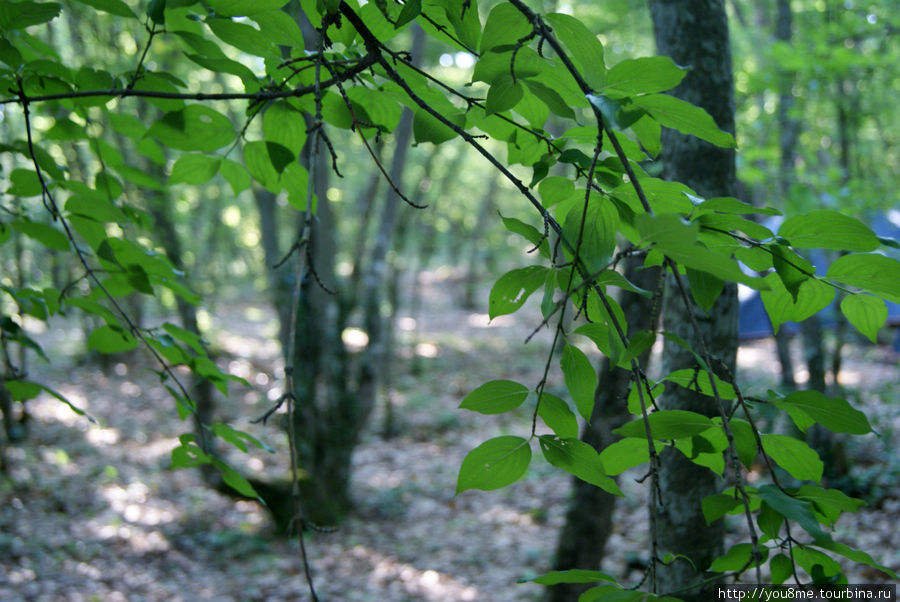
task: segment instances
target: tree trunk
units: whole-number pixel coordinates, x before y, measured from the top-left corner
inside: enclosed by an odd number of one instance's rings
[[[279,326],[279,341],[283,354],[289,347],[291,334],[290,329],[292,294],[295,275],[289,262],[279,265],[282,260],[278,229],[279,219],[276,195],[259,186],[254,186],[253,193],[259,217],[261,240],[263,248],[266,273],[270,291],[270,298],[277,315]]]
[[[792,93],[793,76],[779,71],[779,96],[777,110],[777,118],[779,137],[780,160],[778,178],[781,206],[784,207],[791,193],[792,186],[795,180],[795,166],[796,144],[798,136],[799,124],[790,114],[795,102]],[[780,329],[775,335],[777,355],[781,369],[781,382],[783,389],[792,390],[796,388],[793,363],[790,352],[788,335],[784,329]],[[777,0],[777,14],[775,36],[776,40],[790,44],[792,33],[792,14],[789,0]]]
[[[732,70],[728,26],[723,0],[651,0],[650,7],[659,54],[670,56],[676,63],[690,68],[684,80],[674,91],[674,95],[706,109],[723,131],[734,133],[734,103]],[[680,452],[670,447],[661,454],[660,490],[662,498],[656,535],[662,556],[670,553],[690,557],[691,563],[678,558],[658,570],[658,591],[665,592],[679,590],[679,596],[687,600],[710,600],[712,584],[683,591],[705,578],[704,571],[723,550],[723,521],[708,526],[701,511],[701,500],[719,490],[719,480],[712,472],[691,462]],[[735,285],[727,285],[708,313],[695,306],[688,310],[670,280],[663,312],[664,329],[681,336],[697,350],[702,349],[698,337],[702,337],[715,357],[734,375],[737,346],[737,298]],[[736,187],[734,150],[717,147],[666,128],[663,133],[664,178],[682,181],[704,197],[734,196]],[[681,387],[668,387],[661,401],[664,408],[689,410],[708,415],[718,415],[718,410],[712,400]],[[667,341],[664,350],[664,373],[683,368],[697,368],[696,361],[691,353]],[[688,311],[692,311],[701,332],[694,332]]]
[[[486,224],[491,210],[495,205],[494,197],[496,196],[499,186],[499,177],[494,176],[491,180],[487,190],[482,199],[477,218],[471,233],[468,238],[468,252],[466,273],[464,277],[464,289],[462,307],[466,309],[474,309],[476,305],[476,296],[478,289],[479,276],[478,271],[481,260],[485,257],[486,246],[482,242],[484,224]]]
[[[566,515],[566,522],[560,532],[553,566],[554,570],[586,569],[595,570],[600,568],[606,544],[613,530],[612,520],[617,497],[580,479],[573,479],[573,492]],[[600,369],[593,413],[581,436],[581,440],[591,445],[599,452],[620,438],[611,432],[632,418],[627,408],[627,396],[632,385],[631,371],[616,367],[611,371],[608,358],[604,358]],[[654,311],[658,298],[649,299],[639,295],[632,295],[622,305],[630,331],[656,330],[658,311]],[[628,259],[625,276],[636,285],[649,290],[659,290],[659,268],[640,270],[638,259]],[[561,584],[547,588],[546,602],[567,602],[576,599],[593,584]],[[649,352],[640,357],[641,365],[646,368]]]

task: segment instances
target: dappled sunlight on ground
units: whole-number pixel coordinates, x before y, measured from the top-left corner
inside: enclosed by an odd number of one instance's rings
[[[197,470],[170,470],[170,455],[179,434],[192,431],[191,420],[182,421],[145,356],[116,357],[105,374],[95,365],[72,366],[77,353],[42,371],[34,378],[58,390],[100,422],[95,426],[47,394],[29,403],[32,430],[25,444],[7,448],[10,479],[0,484],[0,599],[70,600],[72,591],[86,600],[301,600],[307,594],[296,543],[273,537],[267,513],[257,503],[225,497],[205,486]],[[540,309],[525,307],[522,315],[498,317],[489,323],[487,314],[458,310],[452,270],[423,273],[423,310],[398,320],[393,401],[397,437],[381,439],[385,403],[380,400],[353,460],[355,511],[335,533],[309,533],[307,545],[321,599],[348,602],[466,601],[519,602],[540,600],[541,586],[515,582],[548,571],[570,488],[569,478],[542,460],[537,449],[528,476],[501,491],[455,493],[458,467],[468,451],[489,438],[507,434],[527,436],[531,427],[530,409],[508,415],[486,416],[458,410],[462,397],[489,378],[509,378],[533,387],[540,379],[553,331],[544,328],[527,347],[521,344],[540,323]],[[249,424],[282,396],[284,370],[272,315],[264,305],[219,307],[210,319],[215,329],[209,333],[219,364],[251,384],[229,383],[229,395],[217,394],[217,418],[247,431],[278,451],[274,456],[252,446],[249,454],[226,450],[227,459],[246,474],[270,480],[286,477],[290,467],[280,415],[263,425]],[[647,540],[646,465],[627,471],[618,481],[631,498],[618,503],[604,571],[638,582],[640,575],[628,571],[626,556],[634,550],[642,554]],[[873,419],[887,433],[896,431],[897,367],[848,354],[840,383],[867,385],[860,399],[874,408]],[[889,548],[900,502],[888,492],[880,505],[841,527],[840,535],[874,546],[879,559],[894,567],[900,559],[879,553]],[[737,361],[753,389],[777,387],[779,374],[772,340],[742,345]],[[67,333],[81,335],[80,329],[62,325],[40,335],[58,349]],[[549,387],[565,395],[557,362],[552,363]],[[860,573],[851,573],[851,581],[874,581]],[[801,376],[800,347],[793,343]],[[751,472],[750,479],[766,480],[768,476]]]
[[[477,589],[459,582],[448,575],[440,573],[432,569],[420,569],[411,564],[400,562],[396,559],[358,545],[350,551],[353,556],[370,564],[372,570],[369,580],[375,586],[381,588],[387,587],[388,592],[402,588],[403,593],[421,600],[448,602],[476,600],[480,594]]]
[[[436,358],[439,354],[439,349],[438,345],[428,342],[416,344],[415,349],[415,354],[422,357],[429,358]]]

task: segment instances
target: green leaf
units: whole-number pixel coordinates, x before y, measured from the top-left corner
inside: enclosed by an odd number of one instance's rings
[[[80,416],[85,416],[92,424],[97,424],[96,419],[74,404],[62,394],[52,388],[42,384],[29,381],[19,380],[9,380],[4,383],[13,399],[19,401],[23,401],[35,397],[40,391],[44,391],[69,407],[71,411]]]
[[[640,144],[643,148],[652,158],[656,158],[661,151],[661,127],[659,122],[648,115],[643,117],[631,125],[631,129],[637,137]]]
[[[153,24],[165,25],[165,16],[166,0],[150,0],[146,12],[147,16],[155,23]]]
[[[281,174],[288,165],[296,161],[296,155],[280,144],[274,142],[254,141],[244,144],[244,161],[247,167],[247,171],[265,188],[269,191],[277,194],[283,188],[280,184]]]
[[[222,476],[224,482],[242,495],[252,499],[259,499],[259,495],[250,483],[238,472],[233,468],[218,458],[211,458],[211,463],[218,469]]]
[[[180,93],[179,88],[169,79],[162,74],[144,71],[141,76],[134,85],[134,89],[140,91],[160,92],[169,93]],[[184,101],[180,99],[160,98],[147,98],[148,102],[161,110],[170,112],[182,110],[185,105]],[[163,130],[163,140],[166,134]]]
[[[173,449],[171,453],[171,466],[173,469],[182,468],[189,468],[204,464],[211,463],[212,458],[201,450],[194,442],[196,437],[192,434],[186,434],[179,437],[181,444]]]
[[[236,162],[229,159],[222,159],[219,169],[221,174],[229,184],[232,189],[233,194],[236,195],[250,187],[252,182],[251,176],[243,166]]]
[[[575,120],[575,114],[573,110],[557,91],[539,82],[525,79],[524,81],[525,85],[533,95],[546,105],[551,112],[565,119]]]
[[[399,29],[416,18],[421,12],[421,0],[406,0],[406,1],[396,22],[395,28]]]
[[[215,176],[219,169],[221,162],[219,158],[203,154],[184,154],[174,163],[168,183],[171,185],[181,183],[196,185],[207,182]]]
[[[309,175],[306,169],[296,161],[287,166],[282,174],[281,182],[288,194],[288,202],[299,211],[305,212],[307,208],[307,203],[310,199],[312,204],[311,212],[315,215],[317,204],[317,198],[315,194],[310,194]]]
[[[258,24],[261,32],[266,38],[277,44],[299,48],[304,48],[304,41],[302,33],[296,19],[281,9],[269,9],[252,14],[250,18]]]
[[[163,329],[170,335],[191,347],[197,354],[206,354],[205,342],[201,336],[191,331],[168,322],[163,325]]]
[[[808,546],[792,546],[791,551],[794,561],[810,575],[815,583],[822,583],[822,577],[829,577],[836,576],[841,574],[841,568],[839,563],[828,555],[820,551]]]
[[[146,135],[155,137],[162,143],[171,148],[187,151],[198,151],[211,152],[232,142],[235,136],[234,128],[230,120],[224,115],[204,105],[194,104],[177,111],[169,112],[151,126]]]
[[[5,191],[10,195],[24,197],[28,197],[41,195],[43,188],[40,179],[35,171],[31,169],[16,168],[11,171],[9,177],[12,185]]]
[[[683,410],[660,410],[649,415],[648,419],[653,439],[665,440],[676,439],[693,436],[704,432],[715,425],[710,418],[697,413]],[[614,433],[624,437],[631,437],[644,438],[646,434],[643,419],[639,418],[628,423],[614,430]]]
[[[429,142],[436,144],[440,144],[456,137],[457,135],[455,131],[443,123],[439,121],[423,109],[417,109],[414,114],[413,130],[416,143]],[[465,126],[465,114],[461,113],[455,113],[444,116],[451,122],[460,127]]]
[[[611,286],[615,286],[624,290],[638,294],[648,298],[653,296],[652,292],[639,287],[628,280],[625,276],[613,269],[608,269],[600,273],[595,280],[595,284],[602,287]]]
[[[523,476],[531,460],[531,450],[527,440],[517,436],[502,436],[488,440],[468,453],[462,463],[458,477],[456,492],[458,494],[469,489],[492,490],[507,486]]]
[[[257,77],[251,69],[242,63],[223,57],[208,57],[195,54],[185,53],[186,57],[193,62],[217,74],[226,73],[235,75],[241,79],[244,84],[245,88],[248,92],[256,92],[259,88],[259,81]]]
[[[512,75],[507,72],[498,76],[491,84],[485,103],[485,111],[487,115],[503,112],[514,107],[522,100],[524,92],[522,84],[516,80],[515,84],[512,79]]]
[[[635,97],[632,101],[635,105],[646,109],[648,113],[662,125],[675,129],[684,134],[689,134],[723,148],[731,148],[736,145],[732,135],[719,129],[712,117],[703,109],[670,95],[661,94]]]
[[[213,423],[212,430],[215,435],[232,444],[244,453],[248,453],[245,441],[249,442],[259,448],[271,453],[276,453],[273,448],[263,443],[251,434],[232,428],[230,425],[222,423]]]
[[[785,220],[778,231],[778,235],[790,241],[791,245],[797,248],[814,248],[853,251],[871,251],[877,249],[880,245],[878,238],[871,229],[859,220],[831,210],[817,210],[804,215],[793,216]]]
[[[884,301],[876,297],[865,295],[848,295],[843,298],[840,305],[841,311],[851,324],[855,327],[873,343],[877,344],[877,333],[886,322],[888,315],[888,310]]]
[[[548,427],[561,439],[578,438],[578,426],[576,417],[564,400],[554,395],[545,392],[541,394],[540,403],[538,410],[538,414]]]
[[[724,288],[724,281],[721,279],[711,274],[688,267],[687,272],[691,295],[696,303],[703,309],[708,312],[712,307]]]
[[[753,549],[753,545],[749,543],[741,543],[732,546],[725,555],[717,557],[711,564],[708,571],[715,572],[740,571],[749,565],[752,555]],[[767,550],[764,547],[761,551]]]
[[[459,407],[484,414],[498,414],[515,409],[523,403],[530,392],[527,387],[517,382],[506,380],[495,380],[486,383],[475,389],[464,398]]]
[[[825,519],[819,522],[826,522],[832,525],[837,521],[843,511],[854,512],[867,504],[862,500],[850,497],[838,489],[828,489],[815,485],[805,484],[796,491],[796,497],[812,502],[814,510]]]
[[[583,22],[570,15],[559,13],[553,13],[545,16],[546,21],[550,24],[556,37],[563,43],[588,85],[594,90],[602,89],[606,82],[606,72],[603,46],[595,34],[586,27]]]
[[[603,581],[615,582],[615,578],[599,571],[582,569],[574,569],[562,571],[551,571],[540,576],[532,579],[523,580],[523,582],[532,581],[539,584],[549,586],[564,583],[591,583]]]
[[[698,229],[697,224],[685,224],[679,215],[672,213],[664,213],[659,215],[640,214],[635,217],[635,224],[641,236],[641,245],[656,244],[661,252],[684,266],[708,273],[723,280],[730,280],[742,283],[757,289],[767,288],[761,278],[746,276],[737,263],[727,255],[709,249],[695,242]]]
[[[857,550],[850,547],[845,544],[831,540],[825,541],[818,540],[814,545],[820,548],[834,552],[854,561],[877,569],[885,573],[895,580],[899,578],[897,573],[887,567],[875,562],[869,554],[863,551]]]
[[[733,495],[722,493],[708,496],[704,498],[701,505],[705,520],[708,525],[723,517],[730,512],[743,505],[741,500]]]
[[[482,56],[492,49],[496,52],[513,48],[518,40],[526,36],[532,31],[532,27],[522,13],[509,3],[498,3],[489,14],[481,38],[480,51]]]
[[[92,7],[98,10],[103,11],[118,16],[129,18],[138,18],[130,7],[121,0],[77,0],[78,2]]]
[[[732,418],[729,423],[738,457],[742,464],[749,469],[752,465],[758,451],[757,443],[753,428],[747,421],[740,419]]]
[[[727,214],[739,214],[748,215],[752,214],[775,215],[782,215],[779,210],[769,207],[758,207],[733,197],[713,197],[705,200],[697,206],[697,210],[710,211]]]
[[[675,602],[679,599],[671,597],[659,598],[653,594],[645,592],[633,590],[626,590],[618,585],[603,585],[594,587],[588,590],[578,598],[578,602],[646,602],[649,600],[660,599],[666,602]]]
[[[50,249],[62,251],[68,251],[70,248],[69,240],[63,232],[49,225],[38,222],[26,221],[15,221],[8,224],[13,229],[39,242],[46,247]]]
[[[597,386],[597,376],[587,356],[577,347],[571,344],[567,344],[563,351],[561,359],[561,367],[564,374],[566,386],[578,411],[585,420],[591,420],[594,404],[594,397]]]
[[[41,3],[28,1],[16,2],[5,1],[0,3],[0,30],[5,31],[20,29],[48,22],[58,16],[62,8],[60,4],[52,2]]]
[[[635,333],[630,337],[627,349],[619,361],[619,365],[626,366],[630,364],[631,360],[636,358],[652,347],[656,339],[656,332],[647,330]]]
[[[277,54],[277,48],[272,41],[251,25],[234,21],[229,18],[207,18],[205,22],[217,37],[228,44],[250,55],[264,57]]]
[[[771,558],[770,562],[771,580],[773,584],[779,585],[785,582],[793,573],[793,562],[789,557],[783,554],[779,554]]]
[[[760,506],[757,518],[757,523],[762,533],[771,539],[776,539],[781,528],[785,521],[785,517],[777,511],[771,506],[760,498]]]
[[[821,481],[824,465],[817,453],[804,442],[790,436],[777,434],[762,434],[763,450],[770,457],[780,466],[795,478],[801,480]]]
[[[900,303],[900,261],[893,258],[878,254],[853,254],[840,257],[830,266],[827,273],[828,277],[852,286],[867,290],[886,299],[895,303]]]
[[[575,192],[575,188],[573,183],[569,178],[558,176],[550,176],[541,181],[538,187],[538,191],[543,202],[544,207],[550,207],[558,203],[566,200],[573,196]]]
[[[687,73],[685,69],[677,66],[671,58],[660,56],[623,60],[608,71],[606,78],[606,85],[602,88],[605,95],[628,96],[661,92],[671,89],[678,85]]]
[[[137,291],[153,296],[154,292],[147,273],[140,265],[129,265],[126,269],[125,276],[128,283]]]
[[[539,246],[540,254],[550,259],[549,243],[546,237],[534,227],[515,218],[509,218],[505,217],[501,214],[501,219],[506,229],[523,237],[534,245]]]
[[[551,436],[544,435],[539,437],[540,445],[545,458],[551,465],[561,468],[580,479],[596,486],[612,494],[624,497],[616,482],[606,475],[599,455],[592,446],[576,438],[568,439],[561,439]]]
[[[609,445],[600,452],[600,456],[605,472],[609,475],[617,475],[633,467],[649,461],[649,450],[647,441],[639,438],[624,438]]]
[[[776,334],[782,323],[789,321],[802,321],[817,313],[826,307],[833,301],[835,294],[834,288],[817,279],[811,278],[805,281],[799,286],[795,302],[791,295],[783,286],[776,275],[769,274],[766,279],[772,289],[761,291],[761,298]]]
[[[797,303],[798,293],[802,284],[810,279],[815,272],[814,266],[807,260],[800,256],[787,246],[776,243],[765,247],[772,253],[773,266],[787,291],[791,294],[794,303]]]
[[[812,511],[810,502],[796,499],[789,496],[773,485],[762,485],[758,491],[759,496],[776,512],[786,518],[796,522],[817,541],[831,541],[830,536],[822,530]]]
[[[282,8],[289,0],[206,0],[206,2],[214,11],[217,15],[226,17],[245,16],[250,16],[263,11]]]
[[[137,340],[129,333],[119,328],[114,328],[108,325],[105,325],[93,330],[89,336],[87,344],[88,349],[98,351],[102,353],[116,353],[131,350],[137,346]]]
[[[613,203],[592,193],[586,212],[581,211],[581,207],[584,201],[580,200],[578,209],[569,211],[565,218],[563,229],[569,240],[574,242],[578,240],[580,235],[582,240],[579,252],[581,259],[587,264],[589,271],[594,272],[608,264],[615,250],[616,244],[616,234],[619,222],[619,215]],[[585,221],[582,229],[582,217]]]
[[[509,73],[512,60],[512,51],[507,51],[502,53],[489,52],[481,56],[475,66],[472,76],[473,81],[491,82],[503,73]],[[531,48],[524,47],[517,53],[514,68],[517,79],[526,81],[539,75],[545,68],[544,60]]]
[[[24,60],[19,50],[6,39],[0,39],[0,60],[13,70],[18,69],[23,64]]]
[[[528,266],[528,267],[512,270],[499,278],[491,290],[489,298],[489,315],[490,319],[515,312],[522,306],[530,295],[539,287],[544,284],[548,268],[541,266]]]
[[[793,409],[802,411],[816,422],[833,432],[839,433],[864,434],[871,432],[871,427],[865,414],[851,407],[845,399],[835,398],[829,398],[817,391],[811,390],[805,390],[792,393],[782,400],[777,400],[772,403],[780,409],[788,411]]]
[[[713,390],[710,382],[709,373],[705,370],[696,370],[688,368],[675,371],[666,376],[664,380],[675,383],[694,392],[711,397],[713,397]],[[719,377],[714,375],[716,388],[720,398],[724,400],[732,400],[736,398],[736,393],[732,385],[720,379]]]

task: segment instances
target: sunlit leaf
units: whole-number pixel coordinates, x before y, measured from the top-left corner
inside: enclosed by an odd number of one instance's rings
[[[460,468],[456,490],[457,494],[470,489],[491,490],[505,487],[523,476],[531,460],[531,450],[527,440],[516,436],[501,436],[487,441],[468,453]]]
[[[576,346],[567,344],[563,350],[561,361],[561,367],[564,374],[566,386],[579,413],[586,420],[590,420],[593,411],[595,390],[597,386],[597,376],[587,356]]]
[[[592,446],[576,438],[563,439],[547,435],[539,437],[540,445],[545,458],[549,463],[566,471],[584,481],[615,495],[624,496],[615,481],[605,474],[601,458]]]
[[[484,414],[497,414],[509,411],[518,407],[524,402],[529,393],[529,389],[520,383],[507,380],[495,380],[484,384],[474,390],[465,397],[459,407]]]

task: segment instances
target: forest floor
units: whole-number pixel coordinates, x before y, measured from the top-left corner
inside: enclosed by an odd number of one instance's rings
[[[106,370],[77,361],[83,344],[78,327],[62,323],[37,336],[50,351],[52,365],[31,361],[32,377],[56,389],[99,421],[96,426],[47,395],[30,402],[31,422],[27,441],[5,450],[9,475],[0,477],[0,600],[160,600],[308,600],[297,543],[274,536],[265,511],[254,502],[236,500],[206,488],[195,470],[170,470],[170,451],[190,425],[178,421],[172,402],[144,357],[113,358]],[[569,492],[569,478],[536,456],[525,479],[496,492],[469,491],[454,497],[457,470],[466,452],[490,437],[530,432],[530,412],[487,417],[456,409],[465,394],[489,379],[512,378],[533,387],[539,380],[551,338],[546,329],[524,347],[522,342],[536,325],[537,308],[529,306],[515,316],[488,321],[487,315],[459,310],[460,285],[449,271],[423,273],[424,300],[419,315],[399,319],[398,360],[392,395],[398,435],[385,441],[379,434],[385,413],[379,408],[354,458],[353,486],[356,509],[335,533],[311,533],[306,538],[315,584],[322,601],[523,601],[540,599],[541,586],[516,583],[548,571]],[[900,571],[900,547],[895,526],[900,520],[900,459],[895,452],[900,438],[900,369],[884,348],[848,346],[841,381],[853,403],[864,406],[881,438],[869,434],[845,445],[852,456],[851,477],[870,506],[837,522],[835,538],[867,552],[893,570]],[[254,387],[231,386],[229,397],[219,400],[218,417],[252,433],[277,450],[274,456],[255,448],[228,457],[246,473],[278,480],[289,473],[285,437],[278,427],[249,424],[278,398],[283,370],[274,340],[275,325],[267,305],[219,307],[211,319],[210,337],[226,369],[247,379]],[[620,477],[621,487],[632,496],[616,505],[615,528],[603,569],[626,583],[638,583],[642,573],[628,569],[630,559],[646,555],[648,528],[639,468]],[[778,383],[773,341],[765,340],[742,346],[738,363],[751,392],[761,394]],[[885,582],[888,576],[868,567],[846,563],[850,583]],[[740,536],[741,517],[729,517],[729,533]]]

